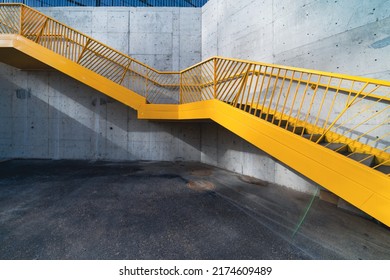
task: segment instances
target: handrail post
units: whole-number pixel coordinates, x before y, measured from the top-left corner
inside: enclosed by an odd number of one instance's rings
[[[146,73],[145,89],[145,98],[148,99],[149,92],[149,88],[150,72],[151,71],[149,68]]]
[[[78,64],[80,64],[80,62],[91,41],[92,40],[88,38],[88,40],[87,40],[85,45],[82,50],[76,62]]]
[[[215,58],[213,58],[214,73],[212,74],[214,74],[213,81],[213,95],[214,99],[217,99],[217,59]]]
[[[37,43],[39,43],[39,40],[43,33],[44,29],[45,29],[48,22],[48,18],[47,17],[43,25],[42,26],[42,27],[38,35],[37,36],[36,40],[34,41]]]
[[[246,86],[249,73],[252,66],[252,64],[249,64],[247,70],[246,69],[244,76],[243,74],[242,80],[239,91],[238,92],[234,98],[233,101],[234,106],[236,106],[238,103],[239,98],[241,95],[245,86]]]
[[[24,6],[22,5],[20,5],[20,18],[19,31],[19,35],[23,35],[22,29],[23,25],[23,10]]]
[[[366,83],[362,89],[358,92],[352,100],[351,102],[347,103],[343,110],[340,113],[335,119],[325,130],[321,135],[321,137],[315,142],[318,143],[319,143],[334,126],[337,122],[354,103],[355,101],[359,96],[365,89],[368,85],[369,84],[367,81]]]
[[[119,84],[123,85],[122,84],[130,67],[132,62],[132,59],[131,61],[130,59],[128,64],[124,69],[124,71],[119,82]]]
[[[183,98],[182,93],[183,95],[182,84],[183,72],[180,72],[179,75],[179,85],[180,83],[179,88],[179,104],[183,104]]]

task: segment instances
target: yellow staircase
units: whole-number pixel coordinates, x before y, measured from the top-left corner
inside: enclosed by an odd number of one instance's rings
[[[56,69],[138,111],[138,117],[142,119],[177,120],[210,119],[218,123],[292,168],[390,227],[390,163],[389,142],[390,82],[312,70],[218,57],[214,57],[179,72],[160,72],[73,29],[24,5],[18,4],[0,4],[0,61],[21,69]]]

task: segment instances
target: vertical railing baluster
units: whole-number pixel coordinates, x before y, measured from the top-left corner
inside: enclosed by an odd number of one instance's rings
[[[19,30],[19,34],[22,35],[23,35],[23,22],[24,6],[22,5],[18,6],[20,7],[20,15]]]
[[[79,56],[76,62],[78,64],[80,64],[80,62],[84,54],[87,49],[89,44],[90,44],[91,40],[89,39],[88,39]]]
[[[359,96],[365,89],[369,84],[368,81],[364,86],[359,92],[359,93],[355,95],[351,102],[347,103],[345,107],[338,115],[334,120],[325,130],[322,134],[322,138],[321,136],[316,142],[317,143],[334,127],[337,122],[345,113],[354,103],[355,101]]]
[[[213,75],[214,73],[213,82],[213,95],[214,99],[217,99],[217,75],[218,69],[217,62],[217,58],[213,58],[213,65],[214,70]]]

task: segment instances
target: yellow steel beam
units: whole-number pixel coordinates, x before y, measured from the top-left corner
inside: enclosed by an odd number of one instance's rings
[[[277,111],[264,106],[264,111],[269,111],[269,113],[275,116],[275,118],[282,120],[286,120],[292,126],[299,127],[303,127],[307,130],[307,134],[324,134],[325,138],[327,142],[336,143],[344,143],[349,146],[352,152],[361,153],[365,153],[374,155],[377,159],[379,163],[386,162],[390,160],[390,154],[386,152],[369,145],[362,143],[358,141],[339,134],[331,131],[326,132],[324,128],[319,127],[307,122],[301,120],[294,117],[290,117],[283,115]],[[259,105],[256,103],[242,103],[254,109]]]
[[[353,160],[306,140],[301,137],[225,103],[215,99],[179,105],[155,104],[146,104],[145,98],[71,61],[66,59],[19,35],[0,36],[0,47],[12,47],[18,51],[52,67],[104,93],[137,110],[139,118],[144,119],[175,120],[206,119],[213,120],[312,180],[323,186],[342,198],[386,224],[390,226],[390,189],[388,176],[380,173]]]
[[[0,47],[12,47],[26,57],[28,56],[64,73],[73,78],[119,101],[126,105],[138,110],[141,105],[146,103],[146,99],[138,94],[89,70],[84,67],[61,56],[20,35],[0,35]],[[30,63],[27,59],[25,63],[29,64]]]
[[[390,225],[390,192],[389,177],[337,153],[326,149],[314,143],[309,142],[297,135],[288,132],[261,119],[257,118],[217,100],[212,100],[213,106],[211,119],[233,132],[241,137],[294,169],[305,176],[318,183],[342,198],[386,224]]]
[[[390,226],[390,191],[389,180],[387,176],[342,155],[334,152],[274,125],[218,100],[208,100],[181,105],[165,105],[147,104],[140,107],[139,118],[144,119],[162,119],[166,120],[175,119],[183,120],[192,119],[211,119],[292,168],[305,176],[321,185],[352,204],[386,224]]]
[[[246,104],[250,94],[246,92],[247,78],[252,75],[263,76],[260,92],[264,85],[265,91],[261,105],[252,101],[251,106],[261,107],[274,117],[279,113],[266,106],[267,94],[271,94],[271,102],[274,98],[279,105],[283,84],[278,94],[276,87],[278,78],[306,84],[303,94],[312,86],[311,77],[318,77],[318,81],[313,83],[318,87],[333,88],[329,80],[327,86],[321,83],[321,77],[332,78],[353,81],[349,93],[353,101],[367,94],[362,91],[353,91],[354,82],[390,87],[390,82],[341,74],[228,58],[214,57],[179,72],[161,72],[111,48],[57,21],[38,12],[34,11],[37,15],[43,15],[52,26],[61,26],[60,31],[72,32],[72,38],[85,38],[94,43],[94,53],[117,64],[124,57],[154,74],[180,74],[182,78],[186,75],[195,85],[186,84],[180,79],[180,93],[189,89],[187,99],[191,101],[199,100],[202,95],[201,88],[205,86],[213,86],[214,99],[178,105],[156,104],[146,104],[146,99],[138,94],[24,37],[22,27],[19,34],[10,35],[0,34],[0,59],[4,62],[22,69],[42,68],[46,67],[56,69],[81,82],[137,110],[139,119],[178,120],[210,119],[218,123],[307,177],[323,186],[384,223],[390,227],[390,177],[342,155],[334,152],[259,118],[218,100],[217,98],[230,100],[235,97],[234,102],[241,104],[246,93]],[[203,80],[196,68],[203,65],[210,67],[212,74],[209,79]],[[23,5],[13,5],[21,8],[20,26],[23,26],[23,15],[33,10]],[[128,67],[126,62],[119,80],[123,81],[127,71],[138,72]],[[306,128],[313,127],[313,132],[317,129],[314,124],[308,123],[309,110],[303,123]],[[287,75],[287,71],[301,74],[299,79]],[[179,86],[170,78],[169,84],[161,84],[166,87]],[[153,83],[160,85],[160,78],[153,76]],[[237,90],[238,86],[242,97],[239,103]],[[304,103],[303,98],[300,102],[299,114]],[[388,101],[387,97],[370,96]],[[309,76],[307,80],[302,79],[302,73]],[[97,60],[91,63],[100,65],[101,61]],[[275,79],[270,89],[271,77]],[[54,39],[53,44],[63,42]],[[114,71],[105,68],[103,64],[103,71]],[[346,90],[339,87],[340,83],[337,92]],[[184,95],[179,95],[182,103]],[[145,79],[151,79],[147,73]],[[242,83],[236,83],[242,78]],[[63,44],[56,47],[63,48]],[[269,77],[265,83],[265,76]],[[310,99],[314,102],[314,96]],[[254,70],[259,66],[259,70]]]

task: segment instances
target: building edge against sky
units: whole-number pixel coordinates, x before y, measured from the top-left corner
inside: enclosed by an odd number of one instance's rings
[[[48,7],[71,6],[77,6],[81,7],[86,6],[96,7],[105,6],[124,6],[147,7],[201,7],[209,0],[0,0],[0,3],[22,3],[29,6],[34,7]]]
[[[390,4],[385,1],[256,1],[211,0],[202,8],[149,8],[97,7],[39,8],[43,12],[87,34],[160,70],[177,70],[185,68],[211,56],[216,55],[366,76],[388,80],[390,76],[388,55],[390,12]],[[134,160],[177,160],[200,161],[306,192],[312,192],[313,184],[274,159],[218,125],[213,123],[154,122],[138,120],[133,110],[57,72],[19,71],[8,66],[0,65],[0,102],[2,123],[11,124],[0,127],[0,157],[23,158]],[[22,99],[14,93],[19,89],[24,89],[31,93]]]

